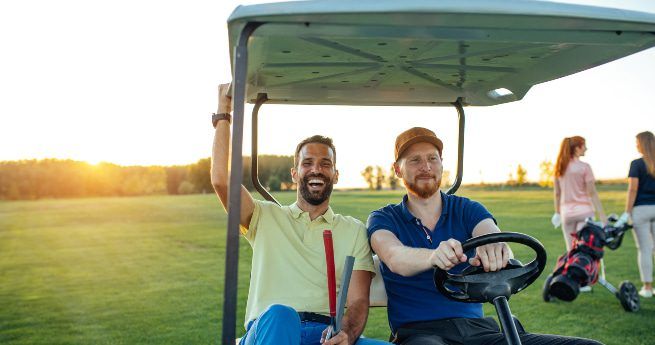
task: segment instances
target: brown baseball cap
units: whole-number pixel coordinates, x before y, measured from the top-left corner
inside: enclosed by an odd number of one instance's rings
[[[437,137],[433,131],[422,127],[413,127],[403,132],[397,136],[395,144],[395,160],[397,161],[410,146],[416,143],[425,142],[433,144],[437,149],[441,157],[443,146],[443,144],[441,140]]]

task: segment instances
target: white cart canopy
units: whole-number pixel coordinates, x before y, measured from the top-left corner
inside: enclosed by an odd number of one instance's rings
[[[655,45],[655,15],[632,11],[535,1],[364,0],[354,1],[331,0],[288,2],[237,7],[228,20],[232,63],[234,67],[234,48],[246,22],[264,23],[250,37],[246,95],[247,102],[255,102],[258,94],[266,93],[270,103],[368,105],[447,105],[460,99],[464,105],[493,105],[522,99],[532,86],[594,67],[648,48]]]

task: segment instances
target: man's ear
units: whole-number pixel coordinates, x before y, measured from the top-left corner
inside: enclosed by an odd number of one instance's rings
[[[402,173],[400,169],[400,164],[399,166],[398,162],[394,162],[392,165],[392,167],[397,178],[403,179],[402,174]]]
[[[337,184],[338,183],[339,175],[339,171],[337,170],[335,170],[334,180],[334,184]]]
[[[298,183],[298,176],[296,168],[291,168],[290,171],[292,179],[292,180],[294,183]]]

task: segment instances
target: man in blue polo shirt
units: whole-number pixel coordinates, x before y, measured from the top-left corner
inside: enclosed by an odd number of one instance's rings
[[[462,243],[473,237],[500,231],[493,216],[479,203],[459,196],[443,194],[439,190],[442,172],[441,156],[443,145],[441,140],[429,129],[414,127],[400,134],[396,139],[394,171],[403,182],[407,191],[401,203],[384,207],[371,213],[368,220],[368,233],[371,246],[381,260],[381,271],[388,297],[388,316],[395,343],[428,345],[437,344],[488,344],[503,343],[504,337],[493,318],[483,318],[482,304],[457,302],[448,299],[435,289],[433,281],[433,266],[449,271],[457,265],[468,260],[471,265],[477,266],[482,265],[485,271],[496,271],[506,266],[511,252],[506,243],[497,243],[478,247],[474,252],[466,253],[462,252]],[[593,340],[527,333],[517,324],[522,344],[599,344]]]

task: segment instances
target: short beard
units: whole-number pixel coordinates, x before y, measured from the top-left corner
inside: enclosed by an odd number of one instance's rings
[[[410,182],[404,179],[402,181],[408,191],[422,199],[427,199],[432,196],[438,191],[441,184],[441,178],[435,178],[435,183],[424,187],[419,187],[417,182]]]
[[[332,181],[325,176],[321,174],[305,175],[299,185],[300,193],[303,199],[312,205],[316,206],[321,204],[330,198],[333,189],[333,185]],[[323,191],[311,192],[309,189],[309,180],[317,177],[323,180],[325,184]]]

